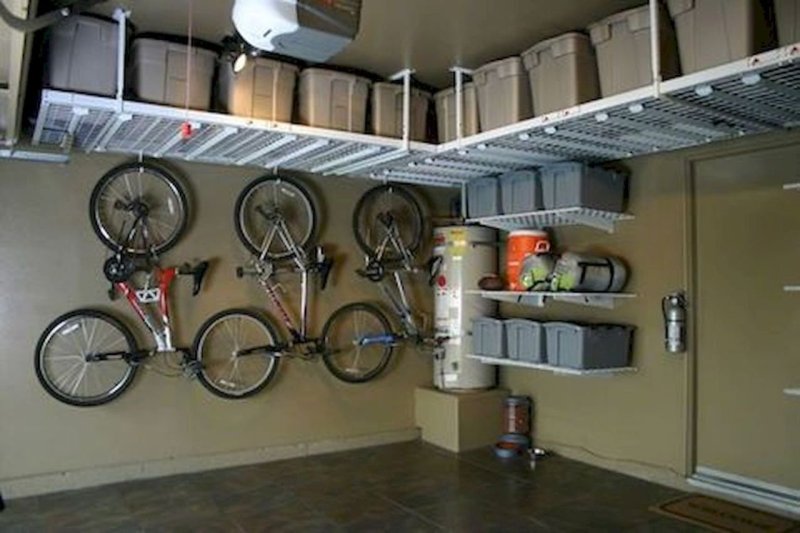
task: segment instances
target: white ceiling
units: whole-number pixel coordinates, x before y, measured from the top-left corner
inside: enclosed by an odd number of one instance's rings
[[[419,81],[438,87],[447,86],[451,81],[449,67],[456,64],[472,68],[488,61],[519,53],[540,40],[568,31],[585,28],[587,24],[620,10],[644,4],[645,0],[364,0],[361,31],[356,40],[331,62],[339,65],[364,69],[385,77],[406,67],[416,69]],[[195,34],[204,39],[217,42],[232,31],[230,16],[233,0],[125,0],[106,4],[99,9],[109,15],[116,5],[125,5],[133,10],[132,19],[139,30],[186,34],[188,25],[188,6],[193,4]]]

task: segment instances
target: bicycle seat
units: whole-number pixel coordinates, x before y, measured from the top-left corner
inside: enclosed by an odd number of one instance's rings
[[[323,290],[326,288],[329,277],[332,270],[333,263],[334,263],[333,259],[327,258],[322,261],[315,266],[320,277],[321,289]]]
[[[197,296],[201,290],[203,281],[209,267],[209,261],[202,261],[193,268],[189,267],[189,265],[185,265],[179,269],[179,273],[183,275],[191,275],[193,278],[193,286],[192,295]]]

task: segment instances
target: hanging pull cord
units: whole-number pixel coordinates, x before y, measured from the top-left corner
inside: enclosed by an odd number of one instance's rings
[[[71,4],[40,16],[29,20],[15,16],[4,4],[2,0],[0,0],[0,18],[10,27],[15,30],[25,33],[31,33],[43,29],[60,21],[72,15],[75,15],[90,8],[95,5],[106,2],[108,0],[78,0]]]

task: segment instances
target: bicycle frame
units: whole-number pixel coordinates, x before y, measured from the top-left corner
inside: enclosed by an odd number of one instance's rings
[[[113,283],[116,290],[125,296],[131,306],[150,332],[156,344],[156,351],[160,353],[176,351],[172,341],[172,331],[168,298],[171,285],[178,274],[178,267],[173,267],[165,269],[155,266],[151,275],[155,278],[156,287],[137,290],[129,281]],[[156,304],[156,313],[152,313],[145,305]]]
[[[274,226],[269,235],[265,238],[261,253],[250,269],[241,268],[236,271],[240,278],[246,274],[255,275],[278,313],[282,322],[291,335],[292,341],[288,345],[272,347],[276,355],[285,355],[283,352],[294,344],[312,343],[316,344],[318,339],[309,338],[308,327],[308,320],[310,293],[310,274],[316,271],[321,272],[326,280],[330,263],[325,260],[321,248],[318,248],[317,257],[314,262],[309,261],[307,254],[295,241],[288,229],[285,222],[280,214],[269,214],[258,208],[262,215],[274,222]],[[278,292],[277,284],[274,280],[274,276],[280,272],[275,263],[267,259],[267,250],[277,235],[291,255],[295,268],[281,270],[285,272],[301,272],[301,305],[299,325],[291,316]]]

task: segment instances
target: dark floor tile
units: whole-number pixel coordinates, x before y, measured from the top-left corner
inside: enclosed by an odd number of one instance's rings
[[[444,527],[431,523],[419,515],[400,510],[394,510],[376,514],[372,513],[365,513],[358,518],[342,526],[341,530],[350,533],[370,533],[375,532],[398,533],[424,533],[445,531]]]
[[[0,532],[7,533],[38,533],[46,530],[46,523],[40,518],[34,517],[27,515],[21,515],[16,517],[0,516]]]
[[[515,509],[499,498],[484,502],[468,499],[461,499],[443,503],[439,503],[417,509],[417,512],[429,520],[445,528],[449,531],[466,532],[535,532],[546,531],[546,527],[523,515],[517,513]]]
[[[627,530],[633,533],[699,533],[706,532],[706,529],[678,520],[673,519],[666,517],[659,517],[641,524],[637,524]]]
[[[324,532],[336,530],[336,526],[329,520],[298,502],[293,502],[271,509],[260,509],[256,511],[245,511],[225,515],[237,526],[239,531],[250,532]]]

